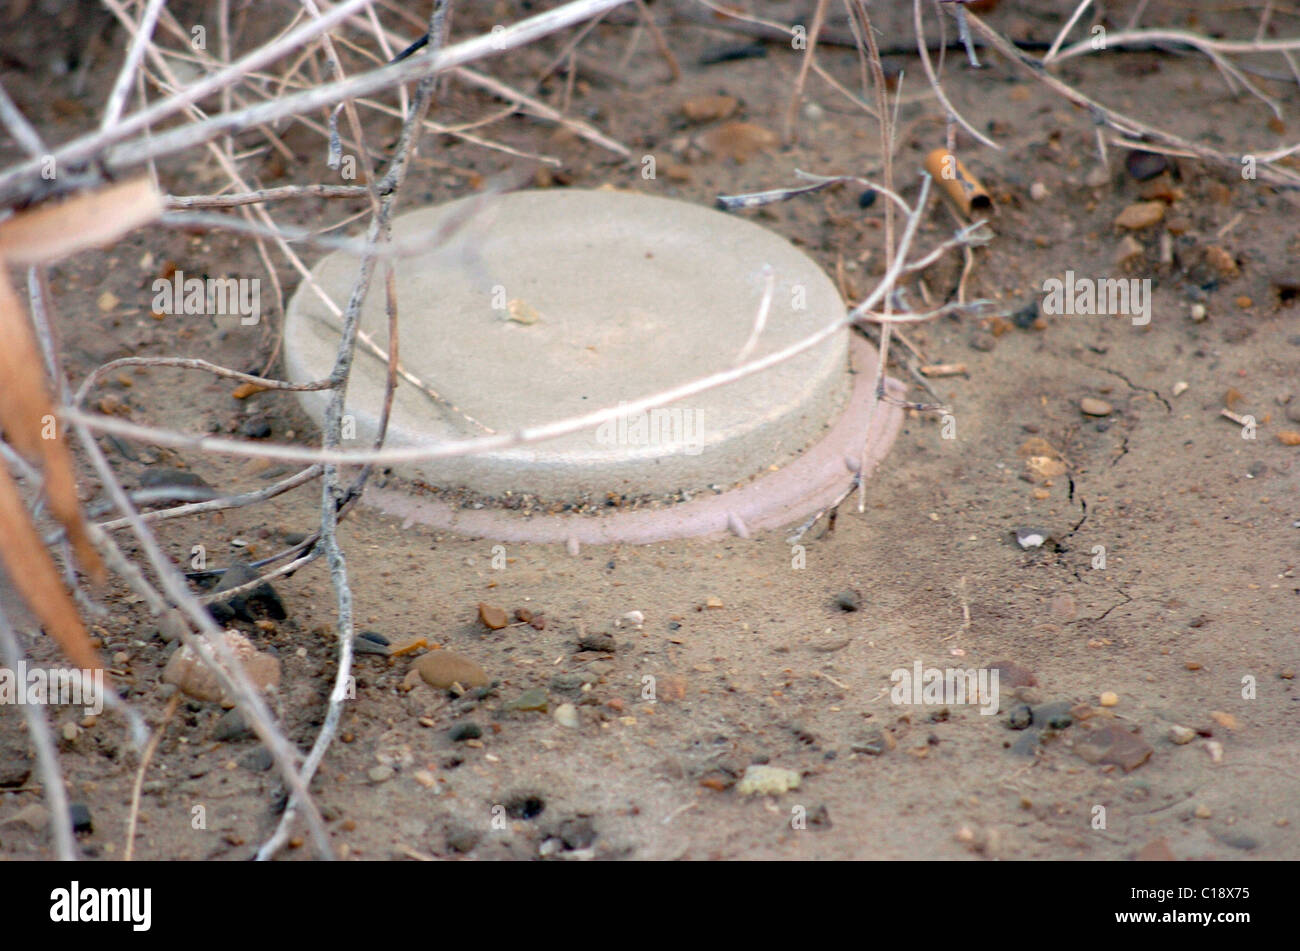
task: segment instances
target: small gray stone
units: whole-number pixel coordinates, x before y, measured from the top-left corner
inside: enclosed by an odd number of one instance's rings
[[[449,732],[449,738],[454,742],[461,742],[471,739],[479,739],[482,735],[482,729],[478,724],[471,721],[467,721],[454,725]]]
[[[228,711],[220,717],[214,729],[214,738],[219,741],[232,742],[250,739],[254,736],[253,731],[248,727],[240,710],[233,709]]]
[[[369,779],[372,783],[379,784],[390,780],[395,775],[395,771],[391,766],[381,766],[372,767],[367,774]]]
[[[272,754],[263,745],[242,756],[238,761],[239,765],[253,772],[264,772],[270,769],[274,762]]]
[[[610,633],[596,633],[580,636],[578,643],[579,651],[614,652],[616,648],[614,637]]]
[[[1030,707],[1026,704],[1020,704],[1010,709],[1007,723],[1008,727],[1014,730],[1023,730],[1032,724],[1034,717]]]
[[[862,601],[860,593],[853,589],[846,589],[838,594],[835,598],[835,603],[836,607],[845,612],[856,612],[860,610]]]

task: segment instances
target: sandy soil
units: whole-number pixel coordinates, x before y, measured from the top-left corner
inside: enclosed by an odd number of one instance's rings
[[[1154,186],[1127,175],[1120,151],[1100,179],[1091,121],[990,54],[981,73],[949,62],[945,89],[959,110],[1004,146],[1001,152],[964,145],[962,156],[995,196],[995,240],[975,253],[966,295],[994,300],[1003,317],[936,321],[909,335],[931,362],[965,363],[968,375],[933,381],[953,420],[914,413],[868,490],[865,514],[845,504],[831,533],[818,524],[794,551],[784,535],[605,549],[510,545],[498,569],[491,541],[443,536],[358,508],[342,526],[359,625],[399,642],[418,635],[475,659],[499,685],[488,697],[454,699],[423,684],[405,690],[410,658],[359,657],[356,695],[314,787],[340,855],[362,857],[564,858],[1300,858],[1297,619],[1300,615],[1300,450],[1277,435],[1300,427],[1300,311],[1278,291],[1300,248],[1296,196],[1187,159]],[[712,124],[687,121],[681,103],[706,93],[736,96],[739,119],[779,131],[799,59],[775,44],[764,56],[700,66],[701,59],[744,38],[682,24],[667,34],[684,72],[674,83],[646,36],[628,59],[625,85],[579,81],[569,109],[660,164],[655,181],[551,124],[515,116],[479,131],[518,148],[562,157],[556,187],[612,184],[695,201],[793,183],[793,171],[866,173],[880,162],[873,120],[813,76],[795,147],[768,147],[742,163],[703,150]],[[74,381],[108,358],[181,353],[256,372],[270,353],[280,312],[254,332],[199,317],[150,318],[151,281],[171,263],[191,273],[264,277],[251,242],[154,228],[52,271],[66,362]],[[153,859],[246,858],[274,828],[280,785],[251,738],[216,740],[217,705],[191,703],[170,725],[147,776],[136,854]],[[1204,58],[1140,52],[1074,59],[1059,75],[1109,105],[1222,149],[1273,148],[1295,138],[1253,97],[1231,94]],[[52,141],[91,127],[120,55],[121,34],[93,19],[68,28],[34,19],[4,33],[4,86]],[[306,749],[319,727],[335,664],[333,592],[322,561],[275,583],[289,617],[267,630],[236,624],[284,664],[278,710],[289,737]],[[206,375],[148,369],[119,374],[93,397],[137,422],[234,433],[249,413],[269,421],[274,439],[311,443],[318,437],[291,399],[263,393],[241,402]],[[799,244],[860,294],[883,269],[883,202],[861,210],[856,191],[840,190],[748,214]],[[71,797],[90,806],[94,830],[80,837],[87,856],[120,857],[137,761],[119,719],[108,715],[60,744]],[[179,562],[201,543],[219,566],[243,552],[262,558],[316,523],[316,486],[263,505],[164,525],[159,535]],[[155,723],[164,706],[158,678],[171,651],[135,595],[114,585],[97,631],[138,708]],[[1085,276],[1150,278],[1154,305],[1149,325],[1113,317],[1046,317],[1026,328],[1011,319],[1068,269]],[[1002,710],[891,703],[890,673],[924,667],[982,667],[1003,661]],[[533,165],[444,137],[431,140],[406,196],[413,205],[462,196],[494,172]],[[0,790],[0,857],[48,857],[47,835],[7,819],[40,800],[37,773],[16,779],[29,752],[20,715],[0,706],[0,754],[12,788]],[[224,493],[260,487],[291,469],[102,442],[127,486],[151,466],[186,465]],[[924,153],[943,143],[943,121],[913,56],[890,57],[906,68],[897,177],[910,199]],[[266,155],[245,164],[264,185],[330,180],[321,139],[295,125],[281,132],[298,163]],[[1115,216],[1155,188],[1169,203],[1163,223],[1132,233],[1142,248],[1122,267]],[[1069,3],[1030,15],[1006,3],[990,20],[1011,37],[1051,40]],[[160,166],[164,187],[177,195],[210,189],[222,176],[208,159],[192,156]],[[800,788],[775,796],[742,796],[734,782],[759,762],[798,772]],[[577,706],[578,728],[502,706],[532,687]],[[625,51],[630,28],[607,24],[583,44],[585,58],[613,69]],[[1151,751],[1139,765],[1102,762],[1101,737],[1134,728]],[[524,87],[561,40],[489,65],[493,74]],[[453,84],[438,115],[447,122],[480,116],[498,104]],[[546,627],[485,628],[477,603],[545,614]],[[337,222],[360,202],[277,207],[279,221]],[[819,62],[847,87],[859,82],[855,51],[826,47]],[[932,266],[923,278],[938,301],[956,291],[960,258]],[[1202,12],[1199,28],[1250,37],[1254,18]],[[85,56],[91,29],[104,34],[83,74],[51,75],[50,60]],[[1152,2],[1146,22],[1188,26],[1189,6]],[[957,226],[938,205],[920,236],[931,247]],[[613,632],[614,652],[578,651],[579,633]],[[26,622],[32,661],[56,663],[54,647]],[[879,25],[889,44],[912,42],[902,17]],[[1225,405],[1258,421],[1256,439],[1219,414]],[[1008,727],[1016,705],[1040,709],[1028,732]],[[1013,534],[1038,527],[1053,539],[1024,551]],[[496,22],[477,11],[457,19],[462,36]],[[1295,88],[1259,80],[1294,111]],[[448,732],[469,721],[483,734],[467,744]],[[1108,416],[1084,416],[1083,398],[1109,403]],[[1073,723],[1042,730],[1043,706]],[[560,104],[563,80],[545,83],[541,98]],[[375,121],[374,141],[389,143],[395,126]],[[614,624],[631,610],[644,612],[642,628]],[[847,612],[835,599],[852,590],[860,609]],[[1170,738],[1176,725],[1196,734],[1184,745]],[[1295,35],[1297,22],[1277,16],[1280,34]],[[756,5],[786,19],[788,3]]]

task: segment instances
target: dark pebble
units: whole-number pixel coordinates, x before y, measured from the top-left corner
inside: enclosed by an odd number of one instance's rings
[[[88,806],[83,803],[75,802],[68,805],[69,816],[74,832],[83,833],[93,832],[93,826],[91,812]]]
[[[482,735],[482,728],[475,722],[466,722],[457,724],[449,730],[449,738],[454,742],[461,742],[471,739],[479,739]]]
[[[1019,328],[1025,330],[1033,329],[1039,317],[1039,304],[1037,300],[1032,300],[1011,315],[1012,322]]]
[[[541,795],[534,793],[521,793],[513,796],[505,803],[507,814],[512,818],[528,820],[534,819],[545,810],[545,800]]]
[[[283,621],[287,616],[280,598],[269,582],[264,582],[252,591],[227,600],[215,602],[209,606],[209,610],[217,621],[224,623],[232,619],[239,619],[251,623],[264,617]],[[220,582],[215,589],[217,593],[241,586],[256,579],[259,573],[245,562],[236,562],[225,571]]]
[[[1138,181],[1145,181],[1155,177],[1166,170],[1169,165],[1167,157],[1161,154],[1148,152],[1141,150],[1130,150],[1125,161],[1126,169],[1129,175]]]
[[[816,807],[808,814],[807,819],[808,823],[821,829],[829,829],[833,827],[828,808],[824,803]]]
[[[219,741],[230,742],[239,741],[252,738],[255,733],[248,727],[240,710],[232,709],[223,714],[218,721],[214,729],[214,738]]]
[[[1030,707],[1025,704],[1021,704],[1014,707],[1010,710],[1007,723],[1010,728],[1014,730],[1022,730],[1030,726],[1033,721],[1033,714]]]
[[[869,188],[860,194],[858,201],[859,207],[863,209],[869,208],[875,203],[877,196],[877,191],[873,188]]]
[[[1215,837],[1221,842],[1233,848],[1248,851],[1258,848],[1259,842],[1251,836],[1239,833],[1225,832],[1227,833],[1216,833]]]
[[[260,418],[246,419],[239,427],[239,432],[246,437],[256,439],[264,439],[270,437],[272,433],[272,428],[269,422],[265,418]]]
[[[140,488],[153,488],[178,486],[211,490],[211,486],[194,472],[173,468],[155,466],[147,469],[140,475],[139,484]]]
[[[616,648],[614,637],[610,633],[586,634],[579,638],[578,645],[579,649],[585,651],[608,652],[614,652]]]
[[[855,589],[846,589],[835,596],[835,604],[841,611],[848,612],[856,612],[860,610],[862,601],[861,596]]]
[[[246,754],[238,760],[239,765],[253,772],[265,772],[272,767],[274,760],[269,750],[261,746]]]

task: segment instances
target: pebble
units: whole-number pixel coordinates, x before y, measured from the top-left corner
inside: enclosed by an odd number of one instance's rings
[[[1207,320],[1207,309],[1202,303],[1196,303],[1191,306],[1189,314],[1191,320],[1198,323]]]
[[[1189,384],[1184,381],[1177,381],[1172,388],[1172,394],[1174,397],[1178,397],[1189,388]]]
[[[1034,181],[1030,187],[1030,196],[1033,200],[1038,201],[1045,199],[1048,195],[1049,191],[1045,184],[1040,181]]]
[[[1222,762],[1223,756],[1223,745],[1217,741],[1212,740],[1208,740],[1202,745],[1210,756],[1213,763],[1217,764]]]
[[[707,130],[699,136],[699,144],[706,151],[719,158],[730,158],[739,163],[743,163],[755,155],[780,145],[780,138],[775,132],[755,123],[733,121]]]
[[[1029,330],[1035,327],[1040,318],[1040,309],[1038,301],[1034,299],[1024,305],[1012,314],[1011,319],[1015,326],[1023,330]]]
[[[1136,733],[1132,733],[1123,727],[1113,723],[1108,723],[1084,732],[1081,738],[1075,739],[1074,752],[1089,763],[1120,766],[1127,772],[1131,771],[1146,762],[1155,750]]]
[[[562,693],[576,693],[581,691],[583,686],[590,681],[587,674],[576,672],[564,672],[554,676],[549,683],[549,689]]]
[[[1169,729],[1168,734],[1170,741],[1177,745],[1185,745],[1193,741],[1196,737],[1196,731],[1182,725],[1174,724]]]
[[[1043,529],[1028,527],[1023,527],[1015,529],[1015,537],[1018,544],[1024,550],[1041,547],[1050,536],[1049,532]]]
[[[1099,702],[1102,707],[1116,707],[1119,703],[1119,698],[1117,694],[1107,690],[1100,695]]]
[[[69,816],[74,832],[93,832],[93,825],[91,812],[88,805],[79,802],[75,802],[68,805]]]
[[[417,770],[412,774],[414,779],[422,786],[426,788],[433,788],[436,784],[437,780],[433,773],[427,770]]]
[[[268,749],[263,745],[258,747],[241,757],[238,762],[240,766],[253,772],[264,772],[269,770],[274,763],[274,758]]]
[[[727,118],[736,112],[739,105],[737,98],[724,95],[702,95],[689,98],[682,103],[681,110],[687,119],[694,122],[701,122],[712,121]]]
[[[269,422],[265,418],[258,417],[247,419],[239,426],[239,432],[246,437],[256,439],[264,439],[269,438],[272,434],[272,428]]]
[[[709,609],[720,609],[724,607],[723,601],[716,597],[708,597],[705,603],[705,607]]]
[[[1195,807],[1194,814],[1197,819],[1208,819],[1212,817],[1212,810],[1206,804],[1199,804]]]
[[[626,612],[620,616],[620,622],[630,625],[639,630],[641,629],[644,623],[645,619],[643,612],[636,610]]]
[[[270,582],[262,582],[251,591],[209,604],[209,611],[218,621],[224,623],[236,618],[252,623],[264,616],[283,621],[287,616],[281,600]],[[218,593],[235,588],[254,581],[259,577],[259,572],[246,562],[237,561],[227,568],[213,593]]]
[[[468,740],[481,738],[482,734],[482,728],[476,723],[469,721],[458,723],[449,730],[449,737],[452,742],[462,742]]]
[[[1031,708],[1025,704],[1021,704],[1012,708],[1008,716],[1007,724],[1010,729],[1017,730],[1022,730],[1030,726],[1033,721],[1033,714]]]
[[[237,709],[232,709],[223,714],[219,719],[214,729],[214,738],[219,741],[228,742],[240,741],[253,738],[254,734],[247,724],[241,711]]]
[[[505,628],[509,624],[507,613],[503,609],[479,601],[478,606],[478,613],[480,621],[491,630],[498,630]]]
[[[1138,181],[1147,181],[1165,171],[1168,166],[1168,158],[1162,154],[1133,149],[1129,151],[1125,160],[1125,166],[1129,175]]]
[[[617,649],[613,635],[606,632],[581,635],[578,641],[578,647],[580,651],[588,651],[612,653]]]
[[[571,729],[576,729],[580,724],[578,712],[575,706],[571,703],[562,703],[552,713],[554,720],[563,727]]]
[[[1123,209],[1114,222],[1116,226],[1132,230],[1140,230],[1159,223],[1164,217],[1166,209],[1165,203],[1161,201],[1146,201],[1132,204]]]
[[[1145,247],[1131,235],[1125,235],[1117,247],[1115,258],[1116,263],[1122,266],[1133,260],[1142,256],[1145,252]]]
[[[877,196],[877,191],[873,188],[868,188],[859,195],[858,200],[858,204],[860,208],[865,209],[870,207],[875,203]]]
[[[165,683],[174,684],[188,696],[197,700],[222,703],[227,699],[221,686],[215,675],[188,646],[182,646],[171,655],[161,677]],[[223,635],[226,644],[235,655],[255,688],[260,692],[278,688],[281,678],[281,667],[279,658],[257,650],[244,636],[233,630],[226,630]]]
[[[354,652],[358,654],[370,654],[384,656],[389,656],[390,650],[386,641],[381,641],[374,639],[380,635],[373,635],[373,632],[365,632],[353,638],[353,643]]]
[[[1219,725],[1231,731],[1238,729],[1239,725],[1237,720],[1234,715],[1221,711],[1212,711],[1210,715],[1213,720]]]
[[[202,477],[191,471],[166,467],[154,466],[144,470],[139,479],[139,487],[144,488],[173,487],[183,487],[204,490],[215,498],[215,492],[210,485]]]
[[[1070,727],[1074,721],[1074,707],[1070,701],[1057,701],[1046,704],[1042,704],[1034,708],[1034,718],[1037,723],[1045,724],[1050,728],[1056,730],[1062,730]]]
[[[853,742],[850,747],[853,752],[873,756],[882,755],[896,747],[896,742],[891,734],[878,728],[867,731],[860,739]]]
[[[848,612],[856,612],[860,610],[862,601],[860,593],[853,589],[846,589],[835,596],[835,604],[841,611]]]
[[[1096,398],[1087,397],[1080,400],[1079,406],[1082,413],[1089,416],[1102,417],[1110,415],[1113,411],[1111,404]]]
[[[437,650],[424,655],[416,661],[415,668],[426,683],[438,689],[447,689],[458,683],[463,687],[482,687],[488,684],[487,674],[478,664],[466,657],[447,650]]]
[[[541,688],[533,688],[524,692],[517,697],[505,703],[502,708],[507,711],[529,711],[546,712],[549,706],[546,691]]]
[[[1233,848],[1248,851],[1258,848],[1259,844],[1258,840],[1248,835],[1236,832],[1215,832],[1214,834],[1216,839]]]
[[[396,774],[394,769],[389,766],[377,766],[370,769],[367,774],[368,778],[372,783],[379,784],[387,781],[392,778]]]
[[[768,765],[750,765],[735,788],[742,795],[779,795],[793,789],[799,788],[801,781],[800,774],[792,770]]]

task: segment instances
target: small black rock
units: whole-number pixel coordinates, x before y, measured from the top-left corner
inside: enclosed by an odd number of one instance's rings
[[[1147,152],[1142,150],[1130,150],[1126,157],[1125,164],[1129,175],[1138,181],[1145,181],[1155,177],[1167,169],[1169,165],[1168,159],[1163,154]]]
[[[1011,315],[1012,322],[1019,328],[1025,330],[1033,329],[1039,317],[1039,304],[1037,300],[1032,300]]]
[[[69,816],[74,832],[83,833],[93,832],[93,826],[90,808],[84,803],[75,802],[68,805]]]
[[[453,742],[461,742],[471,739],[479,739],[482,735],[482,730],[479,725],[471,721],[467,721],[462,723],[457,724],[451,728],[448,735]]]
[[[225,623],[233,619],[239,619],[251,623],[265,616],[279,621],[288,617],[279,597],[269,582],[263,582],[250,592],[210,604],[209,611],[217,621]],[[215,591],[217,593],[239,587],[256,579],[259,573],[246,562],[236,562],[226,569]]]
[[[873,188],[869,188],[860,194],[858,200],[859,207],[863,209],[869,208],[874,204],[877,197],[877,191]]]

